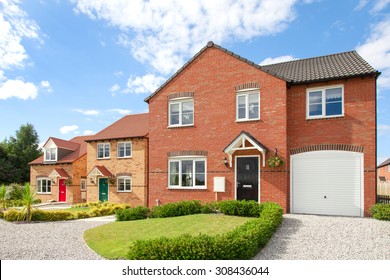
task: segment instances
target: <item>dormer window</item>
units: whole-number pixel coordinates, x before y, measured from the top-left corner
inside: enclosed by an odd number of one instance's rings
[[[56,161],[57,159],[57,148],[46,148],[45,151],[45,161]]]

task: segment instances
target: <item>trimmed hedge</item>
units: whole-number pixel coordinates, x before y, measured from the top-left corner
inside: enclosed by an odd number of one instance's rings
[[[183,235],[172,239],[164,237],[156,239],[146,240],[137,240],[131,244],[127,255],[127,259],[134,260],[199,260],[250,259],[258,252],[259,248],[266,245],[274,232],[282,221],[283,214],[283,210],[278,204],[268,202],[262,203],[261,207],[262,211],[259,218],[247,222],[243,225],[223,235],[210,236],[203,234],[197,236]]]
[[[235,200],[223,200],[225,201],[220,201],[218,204],[218,208],[220,212],[226,215],[242,216],[249,217],[259,217],[262,208],[264,204],[260,204],[255,201]]]
[[[75,219],[75,215],[73,213],[66,211],[62,210],[50,211],[35,209],[31,211],[31,220],[34,221],[57,221],[70,220]],[[9,221],[7,222],[23,221],[26,219],[25,218],[20,211],[12,209],[4,212],[4,220]]]
[[[189,201],[181,201],[172,203],[168,203],[160,206],[155,206],[152,211],[150,215],[151,218],[161,218],[181,216],[196,214],[198,214],[202,213],[202,208],[203,208],[200,202],[200,201],[195,200],[191,200]]]
[[[385,220],[390,221],[390,204],[375,204],[370,210],[370,211],[373,216],[373,218],[380,220]]]
[[[147,219],[150,213],[150,209],[146,207],[142,206],[138,206],[138,207],[127,209],[120,209],[116,211],[116,221],[127,221],[134,220]]]

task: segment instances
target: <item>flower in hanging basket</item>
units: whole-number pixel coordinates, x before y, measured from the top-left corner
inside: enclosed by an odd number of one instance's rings
[[[266,162],[268,166],[272,168],[281,166],[284,163],[282,158],[281,157],[277,155],[273,155],[268,158]]]
[[[68,186],[72,185],[72,181],[71,178],[67,178],[64,183],[65,183],[66,186]]]
[[[114,185],[115,183],[115,177],[113,176],[111,177],[109,177],[109,183],[110,185]]]

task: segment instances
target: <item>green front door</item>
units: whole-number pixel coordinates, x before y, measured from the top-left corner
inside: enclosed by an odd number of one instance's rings
[[[99,201],[108,201],[108,178],[99,178]]]

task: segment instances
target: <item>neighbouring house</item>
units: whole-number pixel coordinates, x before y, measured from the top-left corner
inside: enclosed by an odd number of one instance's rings
[[[115,203],[126,203],[135,206],[147,206],[148,184],[148,127],[149,115],[146,113],[142,114],[127,115],[91,137],[87,141],[87,168],[88,172],[87,189],[87,202],[102,201],[109,201]]]
[[[79,203],[86,200],[87,152],[87,145],[84,141],[91,136],[79,136],[68,141],[58,138],[50,137],[43,146],[43,155],[31,162],[30,163],[30,182],[31,186],[37,193],[36,197],[43,202],[54,201],[72,203]]]
[[[381,182],[390,182],[390,158],[389,158],[383,162],[382,163],[378,165],[377,169],[378,181]]]
[[[356,216],[369,215],[368,209],[375,203],[376,175],[376,81],[379,73],[354,51],[261,66],[210,42],[159,88],[145,100],[149,105],[149,206],[182,200],[196,199],[204,202],[227,199],[240,199],[278,202],[287,212],[314,214]],[[97,160],[92,165],[107,165]]]

